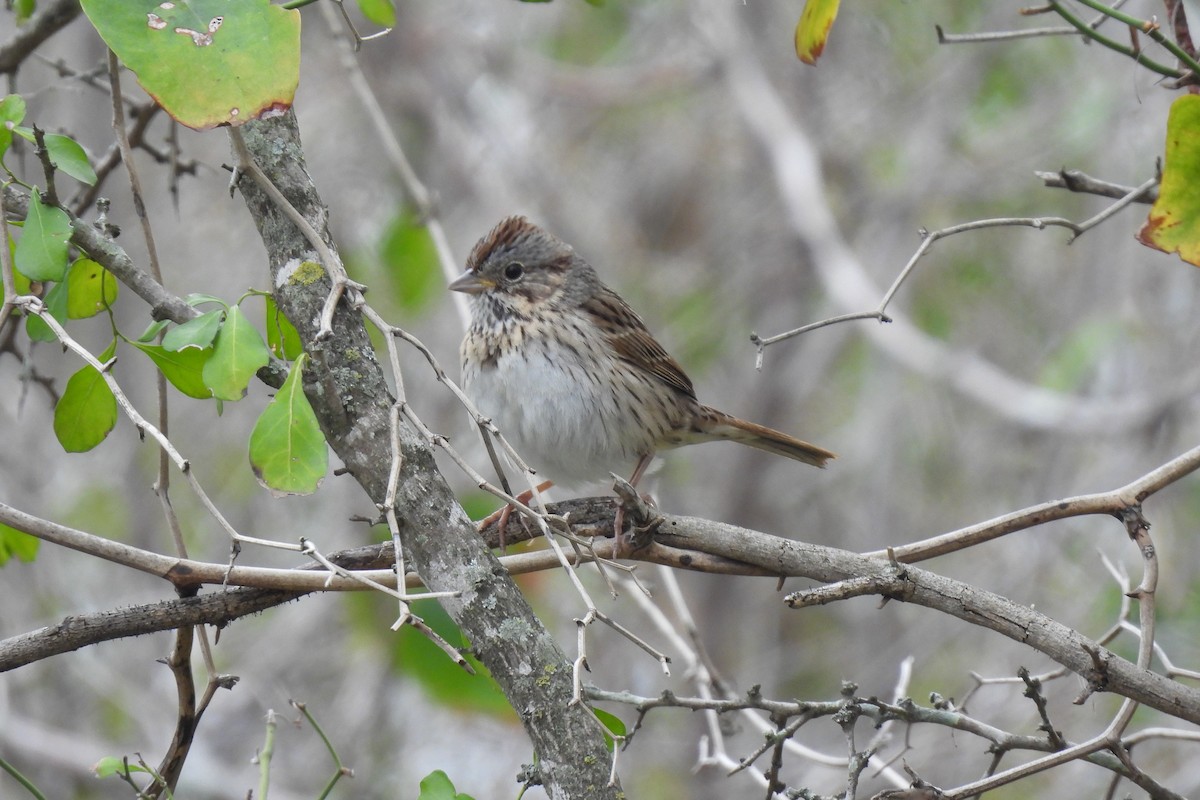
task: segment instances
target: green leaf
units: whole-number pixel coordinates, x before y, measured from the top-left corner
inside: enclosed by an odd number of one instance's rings
[[[141,86],[179,122],[199,130],[226,124],[237,125],[269,112],[277,113],[291,106],[299,77],[300,13],[263,0],[191,0],[160,4],[159,0],[81,0],[81,7],[105,42],[136,75]]]
[[[229,309],[225,320],[216,337],[212,356],[203,367],[203,379],[212,390],[215,397],[222,400],[238,400],[244,395],[249,382],[258,369],[269,363],[270,354],[259,333],[251,324],[239,307],[234,306]]]
[[[1200,267],[1200,95],[1182,95],[1173,102],[1168,116],[1164,163],[1158,199],[1154,204],[1144,225],[1138,233],[1138,239],[1147,246],[1169,253],[1178,253],[1182,260]]]
[[[29,20],[36,8],[36,0],[17,0],[14,4],[14,9],[16,13],[16,20],[19,25]]]
[[[57,281],[62,279],[67,269],[67,247],[72,231],[69,216],[61,209],[43,204],[39,193],[35,191],[30,196],[28,215],[14,253],[16,269],[30,279],[37,281]]]
[[[92,768],[93,772],[100,778],[110,777],[120,775],[124,775],[127,767],[130,773],[150,773],[148,770],[135,763],[130,762],[126,765],[126,759],[112,756],[101,758]]]
[[[92,167],[83,148],[70,137],[59,134],[44,134],[44,141],[52,163],[61,171],[81,182],[90,185],[94,185],[97,179],[96,173]]]
[[[311,494],[318,488],[326,473],[328,464],[326,441],[302,387],[302,372],[304,360],[303,355],[292,367],[283,385],[260,416],[250,436],[249,457],[252,468],[260,483],[275,496]]]
[[[88,318],[110,307],[118,295],[118,283],[115,277],[96,262],[86,257],[81,257],[74,262],[69,269],[66,284],[68,288],[67,315],[69,319],[77,319]]]
[[[266,318],[267,340],[269,348],[276,357],[291,361],[299,357],[303,351],[303,346],[298,332],[292,324],[278,309],[271,295],[264,295],[266,303]]]
[[[627,731],[625,724],[620,718],[606,711],[594,707],[592,711],[609,732],[623,738]],[[615,739],[606,732],[604,736],[607,749],[612,753],[615,743]]]
[[[153,341],[164,328],[170,324],[170,320],[158,320],[151,323],[136,340],[139,342],[148,343]]]
[[[14,282],[14,289],[17,295],[27,295],[31,293],[31,284],[28,278],[15,269],[13,274]],[[11,234],[7,238],[7,244],[10,258],[15,252],[15,242]]]
[[[420,224],[414,213],[405,210],[390,225],[384,235],[381,246],[380,257],[391,286],[393,296],[402,311],[412,313],[426,307],[430,301],[442,291],[443,283],[436,250],[432,239],[424,225]]]
[[[205,365],[213,355],[213,349],[196,350],[191,348],[179,351],[169,351],[160,345],[150,344],[139,341],[129,343],[148,356],[172,385],[187,396],[199,399],[207,399],[212,397],[212,391],[204,381],[203,370]]]
[[[815,65],[825,46],[829,33],[838,13],[840,0],[806,0],[805,6],[795,31],[794,42],[797,55],[802,62],[811,65]]]
[[[26,110],[25,100],[20,96],[13,93],[0,100],[0,159],[11,146],[12,138],[12,126],[16,126],[23,120]]]
[[[53,285],[43,299],[47,312],[59,322],[65,324],[68,313],[68,286],[66,282],[61,282]],[[26,333],[34,341],[52,342],[57,340],[57,336],[50,327],[40,316],[32,315],[26,318]]]
[[[163,347],[170,351],[178,351],[191,348],[200,349],[205,349],[211,346],[221,327],[222,321],[226,313],[226,308],[222,308],[204,313],[172,329],[165,334],[162,341]]]
[[[203,293],[189,293],[185,298],[186,303],[194,307],[207,303],[215,303],[221,305],[223,308],[229,306],[226,302],[220,298],[215,296]]]
[[[117,400],[99,371],[87,364],[69,379],[65,389],[55,408],[53,428],[58,439],[66,452],[85,452],[95,447],[103,441],[115,425],[117,414]],[[99,359],[103,362],[111,358],[115,348],[115,341]]]
[[[381,27],[392,28],[396,26],[396,13],[392,0],[358,0],[359,8],[367,19]]]
[[[435,770],[420,781],[420,793],[417,800],[474,800],[469,795],[457,793],[452,782],[443,770]]]
[[[0,567],[4,566],[13,556],[24,562],[31,562],[35,559],[40,543],[39,539],[0,522]]]

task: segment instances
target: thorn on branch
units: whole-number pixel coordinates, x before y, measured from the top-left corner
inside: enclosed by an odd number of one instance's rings
[[[1109,654],[1099,648],[1085,643],[1082,647],[1092,659],[1092,669],[1083,675],[1088,684],[1072,702],[1076,705],[1082,705],[1093,693],[1107,691],[1108,681],[1108,666]]]

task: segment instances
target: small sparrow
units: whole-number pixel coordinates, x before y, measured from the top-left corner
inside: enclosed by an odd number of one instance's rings
[[[725,439],[820,467],[835,454],[781,432],[730,415],[700,403],[684,370],[651,335],[642,320],[619,295],[601,282],[594,269],[567,244],[520,216],[507,217],[475,245],[464,272],[448,288],[471,295],[471,324],[461,346],[463,388],[482,413],[492,421],[528,463],[552,481],[569,485],[604,479],[611,472],[629,476],[635,486],[658,450]]]

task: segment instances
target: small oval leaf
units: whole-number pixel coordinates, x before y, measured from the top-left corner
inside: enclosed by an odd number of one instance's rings
[[[176,351],[168,351],[162,346],[136,341],[130,343],[149,357],[172,385],[187,396],[199,399],[207,399],[212,397],[212,391],[206,384],[203,378],[203,368],[214,352],[210,349],[201,350],[192,348]]]
[[[327,472],[328,458],[326,442],[315,415],[302,389],[302,369],[305,358],[301,357],[293,365],[283,385],[256,422],[250,438],[249,457],[252,468],[260,483],[275,496],[312,494],[319,486]]]
[[[258,370],[269,363],[270,354],[261,336],[238,307],[234,306],[229,309],[225,320],[216,336],[213,348],[213,355],[203,367],[203,379],[218,399],[235,401],[242,398],[251,379]]]
[[[178,351],[191,348],[202,349],[210,347],[220,329],[225,313],[225,308],[220,308],[200,315],[168,331],[163,337],[162,344],[165,349],[171,351]]]
[[[42,281],[59,281],[64,277],[67,267],[67,250],[72,231],[70,220],[67,214],[59,208],[44,204],[38,192],[34,191],[30,197],[27,217],[14,253],[16,269],[31,280]]]
[[[52,163],[61,171],[81,182],[93,186],[98,178],[90,163],[84,150],[79,144],[69,137],[61,134],[44,134],[44,141]]]
[[[86,365],[71,377],[55,409],[53,428],[60,443],[67,452],[83,452],[93,448],[103,441],[115,425],[117,414],[117,403],[115,397],[100,372],[90,365]]]
[[[69,270],[66,282],[68,288],[67,299],[67,315],[69,319],[81,319],[93,316],[110,307],[118,295],[118,283],[115,277],[96,262],[86,257],[81,257],[72,264]]]

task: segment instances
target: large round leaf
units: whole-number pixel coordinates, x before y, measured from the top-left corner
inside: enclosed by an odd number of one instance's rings
[[[299,77],[300,13],[270,4],[267,0],[178,0],[158,3],[151,0],[82,0],[82,8],[105,42],[138,77],[140,85],[178,121],[197,130],[225,124],[237,125],[271,111],[282,111],[291,106]]]

